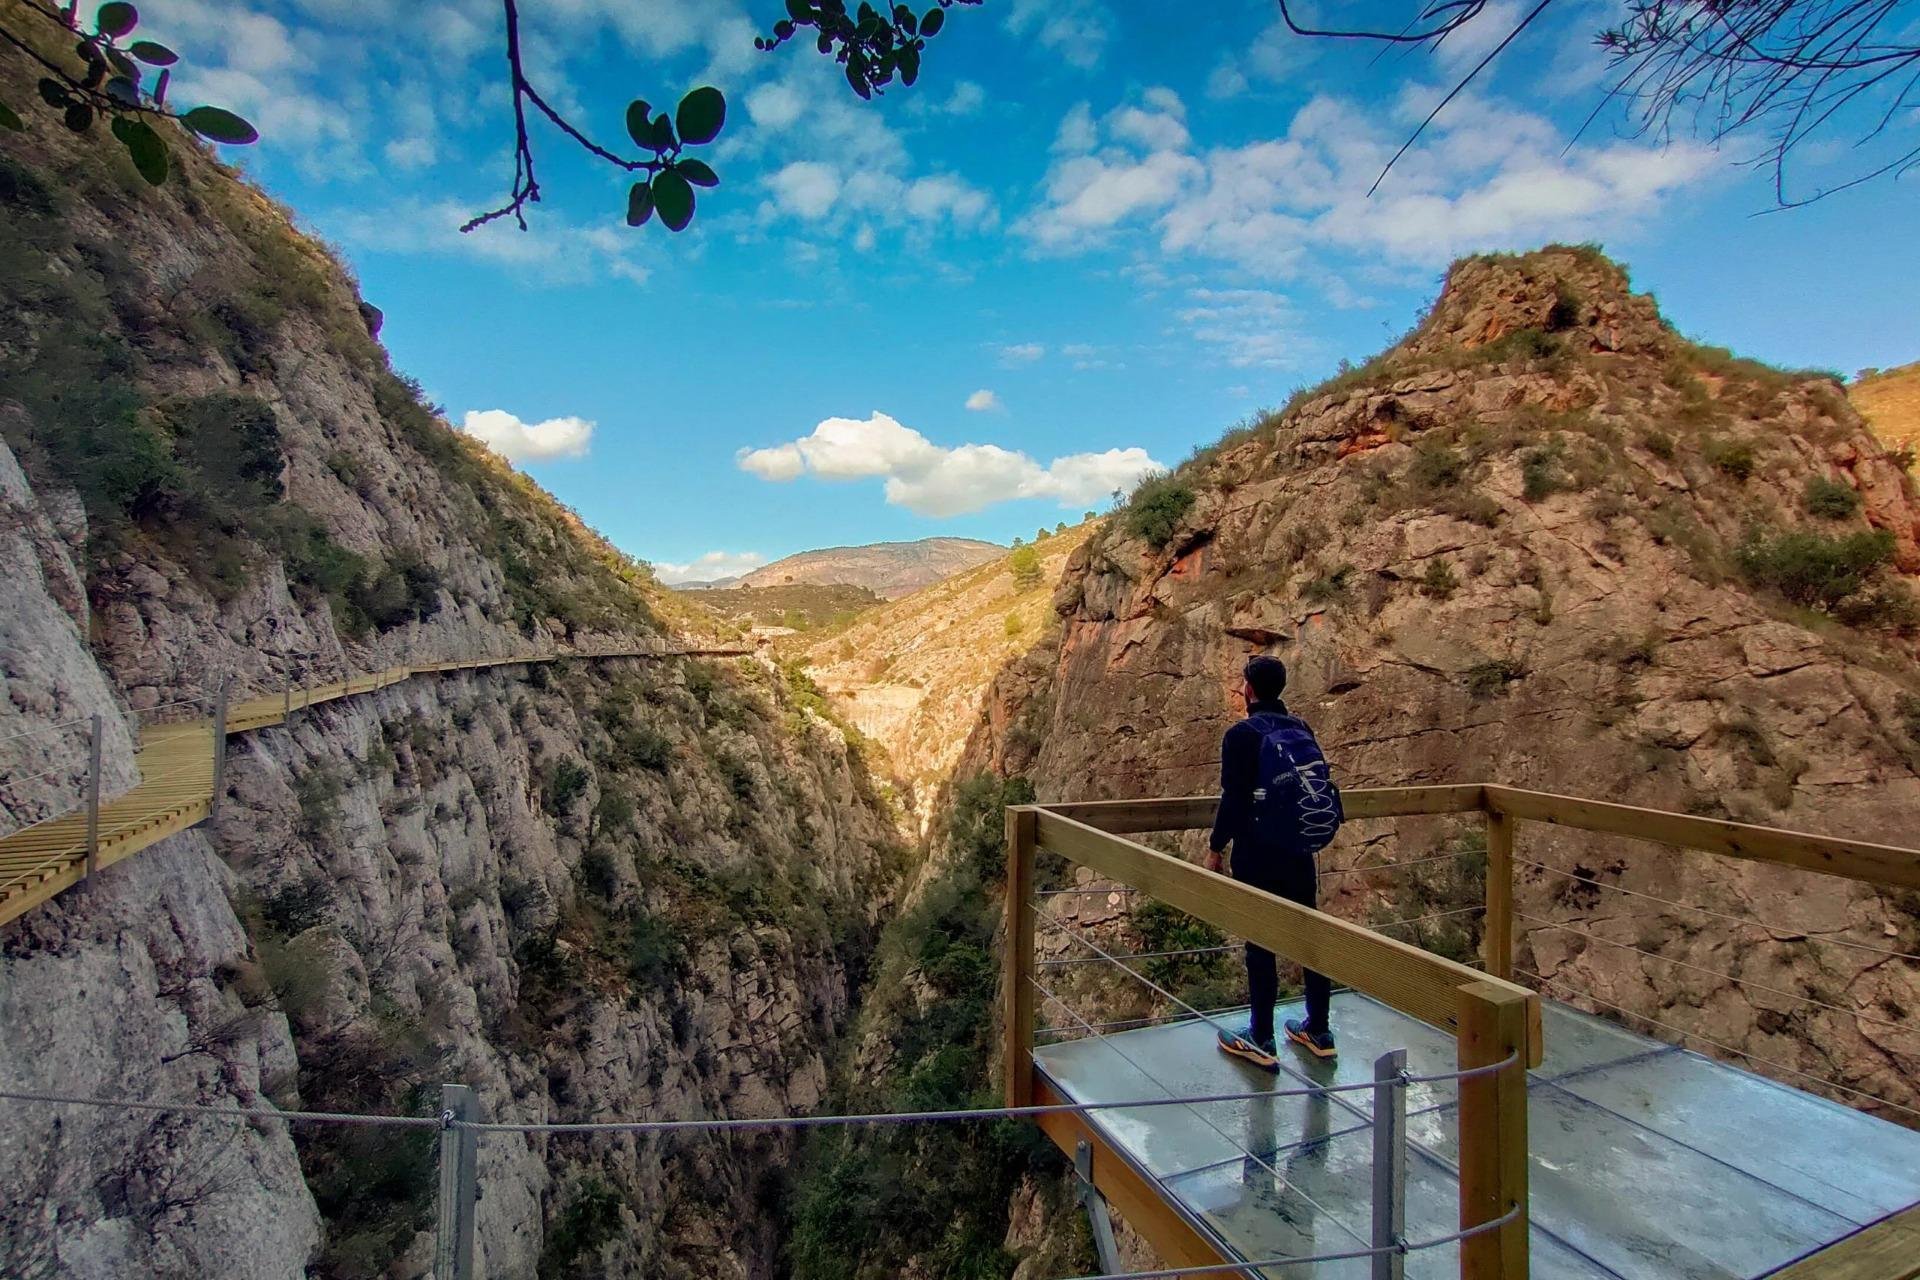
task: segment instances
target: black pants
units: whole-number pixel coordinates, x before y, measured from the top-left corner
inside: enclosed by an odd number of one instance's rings
[[[1237,841],[1230,866],[1235,879],[1310,908],[1317,904],[1317,868],[1312,855],[1272,854],[1256,849],[1240,850]],[[1278,990],[1277,962],[1272,952],[1248,942],[1246,951],[1253,1037],[1262,1042],[1274,1039],[1274,1011]],[[1325,976],[1309,970],[1304,971],[1307,1027],[1321,1032],[1328,1028],[1331,982]]]

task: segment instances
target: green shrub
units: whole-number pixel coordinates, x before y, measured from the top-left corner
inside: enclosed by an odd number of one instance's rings
[[[294,790],[300,813],[303,832],[311,838],[330,833],[339,819],[338,801],[345,791],[345,784],[337,770],[323,767],[309,770],[297,776],[294,782]]]
[[[1851,517],[1860,506],[1860,495],[1848,484],[1828,477],[1816,476],[1807,481],[1803,499],[1806,512],[1817,517],[1837,520]]]
[[[1523,497],[1530,502],[1537,502],[1556,492],[1569,487],[1567,478],[1559,466],[1562,452],[1557,444],[1526,451],[1522,459]]]
[[[1003,629],[1006,637],[1011,638],[1018,636],[1022,632],[1024,624],[1017,612],[1009,612],[1005,617]]]
[[[1671,435],[1657,430],[1649,430],[1641,437],[1641,442],[1648,452],[1663,460],[1670,461],[1675,457],[1675,443]]]
[[[1039,585],[1043,575],[1040,557],[1032,545],[1016,548],[1009,558],[1009,565],[1016,587],[1021,590],[1028,590]]]
[[[1755,529],[1735,550],[1736,565],[1751,584],[1772,589],[1794,603],[1831,611],[1861,591],[1892,553],[1895,538],[1887,530],[1861,531],[1839,538],[1798,530],[1769,536]]]
[[[1354,568],[1351,564],[1341,564],[1310,579],[1301,587],[1300,594],[1304,600],[1314,603],[1336,603],[1344,600],[1351,586]]]
[[[1435,557],[1428,562],[1421,586],[1423,593],[1433,598],[1442,599],[1449,597],[1458,587],[1458,578],[1451,564],[1441,557]]]
[[[1172,539],[1180,521],[1193,506],[1196,500],[1193,491],[1170,474],[1147,476],[1134,489],[1124,515],[1125,525],[1129,533],[1144,540],[1155,549],[1163,548]]]
[[[628,919],[627,960],[628,976],[635,986],[650,990],[668,989],[687,968],[687,956],[684,945],[670,924],[644,910],[638,910]]]
[[[1459,482],[1466,472],[1467,460],[1445,440],[1429,437],[1421,441],[1415,448],[1408,475],[1417,487],[1430,492],[1448,488]]]
[[[566,1206],[546,1234],[538,1270],[539,1280],[565,1280],[570,1277],[601,1274],[580,1269],[591,1262],[591,1256],[620,1232],[623,1223],[622,1200],[615,1190],[597,1176],[587,1176],[575,1187]]]
[[[558,816],[566,813],[576,799],[584,793],[590,780],[590,771],[581,763],[572,759],[561,759],[548,771],[543,788],[543,806],[548,813]]]
[[[290,937],[327,922],[335,897],[330,884],[318,875],[310,875],[278,890],[260,901],[260,914],[264,924],[282,936]]]
[[[1466,672],[1466,681],[1469,692],[1477,699],[1483,699],[1504,693],[1508,685],[1525,677],[1528,671],[1523,664],[1511,659],[1496,659],[1474,665]]]
[[[1748,442],[1728,440],[1716,438],[1707,442],[1704,452],[1709,463],[1717,470],[1741,482],[1750,478],[1755,469],[1756,461],[1753,447]]]

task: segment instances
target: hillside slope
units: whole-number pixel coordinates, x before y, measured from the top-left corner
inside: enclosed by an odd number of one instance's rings
[[[964,727],[976,722],[995,674],[1013,658],[1040,642],[1057,623],[1051,608],[1052,594],[1070,558],[1100,526],[1090,521],[1035,541],[1025,554],[1016,550],[861,615],[842,631],[808,640],[805,650],[812,676],[847,721],[886,750],[890,772],[906,787],[908,805],[924,826],[965,742]]]
[[[737,588],[764,588],[804,583],[847,584],[867,588],[883,598],[894,599],[1002,554],[1006,549],[996,544],[966,538],[934,537],[907,542],[889,542],[811,550],[789,556],[756,570],[731,584]]]
[[[1848,386],[1848,397],[1860,414],[1884,442],[1896,447],[1920,447],[1920,361],[1879,372]]]
[[[1828,377],[1784,374],[1678,338],[1618,268],[1590,250],[1559,250],[1457,263],[1429,317],[1396,347],[1149,484],[1074,557],[1057,598],[1061,638],[1005,671],[959,768],[1028,777],[1043,798],[1163,796],[1211,792],[1240,664],[1254,651],[1282,654],[1295,672],[1290,701],[1314,722],[1344,782],[1365,785],[1487,780],[1904,844],[1920,827],[1920,683],[1912,593],[1920,518],[1913,483]],[[1910,1107],[1920,1101],[1919,971],[1873,950],[1920,950],[1920,904],[1908,895],[1574,833],[1528,828],[1523,856],[1582,878],[1526,868],[1517,894],[1528,922],[1516,963],[1556,984]],[[1381,921],[1477,901],[1470,859],[1456,883],[1341,876],[1332,909]],[[1473,831],[1447,822],[1362,824],[1329,851],[1331,864],[1471,846]],[[1649,907],[1614,886],[1772,925],[1772,929]],[[1422,940],[1464,957],[1475,947],[1478,925],[1429,930]]]
[[[222,814],[0,928],[0,1081],[10,1088],[117,1098],[423,1115],[445,1080],[474,1085],[489,1118],[543,1120],[784,1112],[816,1106],[902,861],[891,821],[856,752],[766,663],[621,660],[424,677],[319,708],[231,745]],[[0,780],[40,775],[50,726],[97,711],[109,720],[108,781],[130,783],[133,717],[205,714],[170,706],[231,674],[236,696],[444,656],[635,644],[680,634],[675,601],[534,485],[445,425],[387,365],[348,276],[277,207],[177,135],[170,183],[149,190],[109,138],[73,136],[36,111],[25,133],[0,132],[0,573],[6,695],[0,702]],[[199,1119],[137,1111],[10,1106],[0,1168],[0,1274],[412,1278],[429,1264],[434,1170],[431,1133]],[[483,1143],[479,1237],[485,1275],[768,1277],[780,1248],[766,1205],[792,1141],[750,1137],[708,1144],[621,1138]],[[10,824],[78,801],[69,771],[5,793]],[[0,98],[30,100],[32,72],[0,50]]]

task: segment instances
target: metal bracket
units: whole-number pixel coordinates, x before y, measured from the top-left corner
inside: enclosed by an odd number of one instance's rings
[[[1093,1181],[1092,1146],[1083,1140],[1076,1143],[1075,1168],[1078,1178],[1078,1197],[1087,1213],[1096,1256],[1101,1270],[1106,1273],[1118,1273],[1122,1267],[1113,1233],[1109,1209],[1104,1198]]]

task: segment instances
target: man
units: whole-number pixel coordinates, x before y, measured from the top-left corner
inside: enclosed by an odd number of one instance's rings
[[[1231,844],[1231,875],[1241,882],[1313,908],[1317,901],[1317,871],[1314,855],[1329,842],[1343,817],[1338,793],[1312,733],[1280,700],[1288,677],[1284,664],[1277,658],[1256,655],[1245,664],[1241,693],[1248,715],[1225,732],[1221,752],[1221,796],[1205,866],[1219,873],[1223,854]],[[1252,1020],[1242,1032],[1220,1032],[1220,1049],[1277,1073],[1274,1015],[1278,989],[1276,957],[1250,942],[1245,945]],[[1333,1059],[1338,1051],[1329,1025],[1330,981],[1320,973],[1305,972],[1306,1018],[1285,1021],[1285,1038],[1320,1059]]]

